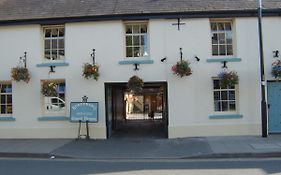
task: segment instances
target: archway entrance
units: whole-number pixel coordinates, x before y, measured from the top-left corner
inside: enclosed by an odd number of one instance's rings
[[[167,94],[167,82],[155,83],[145,83],[144,87],[141,93],[137,94],[133,94],[127,90],[126,83],[105,83],[106,101],[107,135],[108,138],[113,137],[131,137],[136,138],[140,137],[151,138],[163,138],[167,137],[168,133],[168,129]]]

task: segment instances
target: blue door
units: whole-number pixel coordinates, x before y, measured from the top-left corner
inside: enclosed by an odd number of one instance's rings
[[[268,117],[269,133],[281,133],[281,82],[268,82],[268,88],[267,86],[268,92],[268,112],[269,116]]]

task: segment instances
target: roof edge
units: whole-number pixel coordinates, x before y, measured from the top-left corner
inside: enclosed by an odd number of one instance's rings
[[[149,13],[127,14],[115,14],[109,15],[87,16],[68,17],[46,18],[29,19],[9,20],[0,20],[0,26],[17,25],[37,24],[44,25],[60,24],[76,22],[104,21],[113,20],[137,20],[160,19],[164,19],[187,18],[218,18],[241,17],[257,17],[258,11],[254,9],[250,9],[248,10],[232,10],[210,11],[203,11],[181,12],[157,13]],[[281,16],[281,9],[279,8],[277,9],[263,9],[263,17],[277,16]]]

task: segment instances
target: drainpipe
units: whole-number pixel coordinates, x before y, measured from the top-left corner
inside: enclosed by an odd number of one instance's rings
[[[264,60],[263,45],[262,26],[262,0],[259,0],[258,15],[258,23],[259,41],[259,45],[260,63],[260,70],[261,88],[261,98],[262,96],[261,103],[261,112],[262,130],[262,137],[267,137],[268,135],[267,116],[267,110],[266,95],[266,91],[265,93],[266,88],[266,84],[264,72]]]

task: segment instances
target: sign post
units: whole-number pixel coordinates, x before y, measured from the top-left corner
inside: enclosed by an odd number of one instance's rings
[[[89,123],[97,123],[98,121],[98,102],[87,102],[88,97],[87,96],[83,96],[85,97],[82,97],[82,102],[71,102],[70,105],[70,121],[73,122],[79,122],[78,134],[78,138],[76,139],[80,139],[82,137],[80,136],[85,136],[86,139],[90,139],[89,128]],[[85,135],[81,135],[81,123],[85,123],[86,124],[86,128],[87,134]]]

